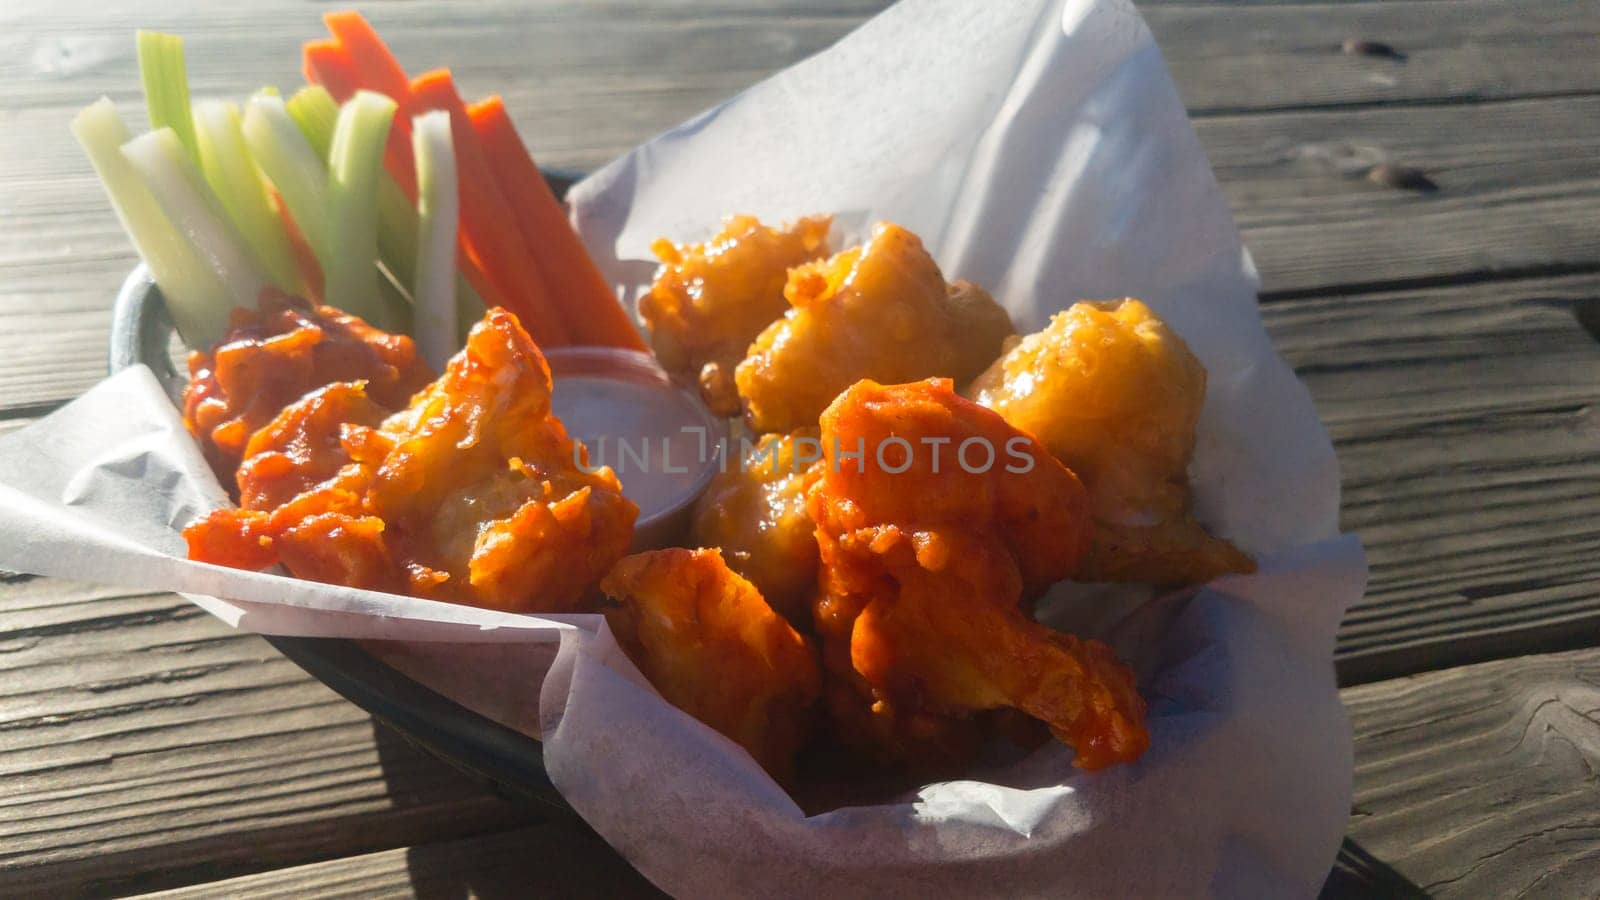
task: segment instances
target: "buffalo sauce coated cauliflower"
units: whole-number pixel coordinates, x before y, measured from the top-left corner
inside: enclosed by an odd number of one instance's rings
[[[603,591],[617,603],[605,613],[619,644],[666,700],[738,743],[781,782],[791,779],[796,754],[809,738],[814,704],[820,694],[820,673],[812,644],[773,611],[750,582],[730,570],[716,550],[671,548],[629,556],[617,564],[602,582]]]
[[[412,394],[433,378],[409,337],[382,332],[358,318],[329,306],[318,306],[271,290],[261,296],[258,310],[234,309],[230,328],[212,349],[192,352],[188,359],[190,378],[184,397],[184,419],[220,480],[229,485],[253,434],[285,408],[313,390],[335,382],[363,381],[371,401],[390,410],[404,406]]]
[[[1076,571],[1088,540],[1088,499],[1076,476],[996,414],[955,394],[948,380],[934,379],[889,387],[864,380],[844,391],[821,416],[825,463],[812,469],[811,510],[820,547],[820,585],[814,611],[826,672],[828,709],[839,738],[880,761],[939,767],[968,761],[983,733],[980,713],[1011,709],[1039,721],[1076,752],[1076,764],[1089,770],[1138,758],[1148,746],[1145,712],[1132,672],[1103,644],[1054,630],[1031,619],[1023,602]]]
[[[541,353],[511,313],[496,308],[471,330],[465,349],[450,361],[443,376],[419,392],[406,408],[383,419],[361,382],[335,382],[291,405],[253,437],[237,478],[244,509],[216,511],[184,529],[192,559],[243,568],[262,568],[281,561],[293,574],[307,579],[515,611],[563,612],[579,608],[601,577],[629,548],[636,509],[609,468],[587,471],[587,457],[550,413],[550,372]]]

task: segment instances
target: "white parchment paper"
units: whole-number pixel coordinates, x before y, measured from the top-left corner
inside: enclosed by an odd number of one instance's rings
[[[700,239],[729,211],[780,219],[810,212],[838,212],[835,239],[859,236],[881,218],[920,232],[948,274],[988,285],[1026,331],[1077,299],[1138,295],[1169,321],[1208,367],[1210,384],[1193,473],[1201,519],[1260,557],[1262,571],[1160,599],[1139,591],[1074,588],[1057,592],[1051,607],[1117,645],[1139,668],[1151,711],[1152,750],[1138,763],[1087,775],[1072,769],[1066,748],[1050,744],[1014,766],[920,789],[899,802],[851,807],[809,817],[736,746],[663,702],[624,658],[597,616],[517,616],[186,562],[180,528],[225,499],[148,369],[128,369],[37,424],[0,439],[0,568],[185,593],[233,626],[265,633],[378,638],[411,643],[392,659],[465,703],[544,739],[545,764],[558,788],[590,823],[660,887],[683,896],[1313,896],[1330,868],[1350,808],[1350,740],[1330,662],[1339,617],[1364,589],[1366,569],[1358,541],[1337,535],[1337,463],[1305,390],[1273,351],[1256,313],[1254,272],[1157,50],[1137,13],[1123,0],[905,0],[828,50],[643,146],[574,189],[574,219],[604,268],[631,297],[649,277],[651,238]],[[529,670],[506,679],[507,659],[524,660]]]

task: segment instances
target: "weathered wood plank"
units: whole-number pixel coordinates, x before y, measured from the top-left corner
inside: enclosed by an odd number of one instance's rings
[[[1600,9],[1595,1],[1506,5],[1490,0],[1274,4],[1242,9],[1225,4],[1140,4],[1192,108],[1197,114],[1349,104],[1542,96],[1600,90],[1600,65],[1589,52]],[[769,70],[794,52],[816,24],[839,19],[847,28],[890,4],[885,0],[752,2],[596,3],[550,0],[524,4],[477,0],[468,5],[433,1],[369,7],[368,12],[405,61],[440,66],[435,50],[442,46],[472,46],[471,57],[447,61],[463,72],[590,83],[599,75],[634,81],[664,71],[673,82],[698,74]],[[0,74],[24,76],[19,83],[0,85],[0,99],[27,105],[81,105],[83,88],[132,70],[130,31],[136,27],[179,30],[195,38],[196,50],[239,65],[207,76],[206,89],[250,90],[266,79],[297,80],[296,47],[317,29],[318,6],[293,0],[218,8],[187,0],[152,9],[30,0],[13,4],[2,22],[27,23],[26,31],[8,39],[17,52],[0,63]],[[1349,56],[1339,49],[1349,36],[1387,41],[1404,59]]]
[[[1461,101],[1569,94],[1600,89],[1600,60],[1593,51],[1592,35],[1600,28],[1600,2],[1506,4],[1492,0],[1443,3],[1424,2],[1348,2],[1328,4],[1252,5],[1245,9],[1211,3],[1175,6],[1140,4],[1189,108],[1198,115],[1335,105]],[[1383,41],[1403,55],[1403,59],[1345,55],[1340,47],[1347,38]]]
[[[1376,213],[1402,217],[1424,200],[1496,206],[1497,193],[1514,188],[1566,188],[1598,177],[1590,154],[1600,138],[1600,95],[1586,97],[1523,100],[1464,106],[1395,107],[1223,117],[1201,120],[1196,126],[1210,161],[1233,206],[1238,224],[1248,232],[1268,227],[1292,225],[1323,226]],[[1379,163],[1417,167],[1438,185],[1436,194],[1417,194],[1375,184],[1365,177]]]
[[[1263,299],[1448,278],[1502,277],[1508,274],[1600,268],[1600,222],[1591,212],[1600,198],[1600,170],[1593,157],[1600,142],[1600,96],[1519,101],[1465,106],[1373,109],[1204,119],[1195,123],[1262,276]],[[1379,162],[1420,168],[1439,188],[1427,193],[1384,187],[1364,177]]]
[[[1343,473],[1343,526],[1363,536],[1373,567],[1367,596],[1347,615],[1338,644],[1341,673],[1348,683],[1563,643],[1592,640],[1600,628],[1600,422],[1594,411],[1600,398],[1600,346],[1579,323],[1576,313],[1600,302],[1600,275],[1587,275],[1369,295],[1276,302],[1264,308],[1265,321],[1277,345],[1308,385],[1339,452]]]
[[[455,841],[392,850],[261,873],[148,895],[149,900],[199,900],[223,896],[240,900],[265,900],[314,896],[325,898],[414,897],[574,897],[651,898],[663,896],[598,837],[567,826],[536,826]]]
[[[1600,650],[1590,650],[1525,657],[1435,672],[1344,690],[1343,696],[1355,733],[1356,787],[1350,837],[1361,848],[1434,897],[1592,897],[1600,883],[1600,673]]]
[[[108,894],[175,886],[339,856],[438,841],[526,823],[531,815],[420,752],[295,667],[259,638],[234,632],[179,597],[83,587],[47,578],[0,584],[0,779],[0,894]]]

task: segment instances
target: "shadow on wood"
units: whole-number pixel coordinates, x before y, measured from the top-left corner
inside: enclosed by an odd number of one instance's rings
[[[1600,296],[1580,297],[1571,302],[1573,312],[1577,320],[1588,333],[1592,337],[1600,342]]]
[[[1384,862],[1373,856],[1357,843],[1347,837],[1341,847],[1332,870],[1320,894],[1321,900],[1350,900],[1374,898],[1392,898],[1396,900],[1408,900],[1412,898],[1428,898],[1428,894]]]
[[[459,828],[440,827],[435,833],[451,834],[450,839],[405,848],[404,860],[410,893],[421,900],[489,900],[535,896],[638,898],[663,896],[580,819],[528,800],[507,797],[491,786],[456,771],[446,763],[421,750],[391,728],[374,721],[374,741],[396,804],[424,804],[442,799],[431,796],[440,785],[456,795],[453,805],[464,803],[481,814],[476,821],[461,819]]]

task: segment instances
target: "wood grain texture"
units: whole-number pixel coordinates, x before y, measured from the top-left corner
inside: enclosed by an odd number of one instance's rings
[[[1600,144],[1600,96],[1433,107],[1333,111],[1203,119],[1195,124],[1262,276],[1263,299],[1331,292],[1344,293],[1386,285],[1568,270],[1600,270],[1600,169],[1594,155]],[[1428,194],[1380,186],[1364,177],[1380,162],[1417,167],[1439,186]]]
[[[202,900],[223,896],[237,900],[292,900],[312,896],[329,899],[382,897],[495,898],[553,897],[628,900],[665,897],[597,837],[567,828],[535,826],[459,840],[392,850],[256,874],[147,895],[148,900]]]
[[[290,663],[258,637],[236,633],[176,595],[128,593],[47,579],[29,579],[0,586],[0,799],[0,896],[112,894],[181,885],[339,856],[449,839],[527,823],[532,816],[415,749]]]
[[[1600,276],[1587,275],[1273,303],[1264,309],[1265,322],[1278,347],[1307,383],[1335,443],[1343,473],[1343,527],[1362,536],[1373,568],[1367,596],[1348,614],[1338,640],[1341,675],[1349,683],[1515,652],[1520,648],[1591,640],[1600,632],[1600,395],[1600,346],[1577,318],[1600,303]]]
[[[1224,4],[1140,5],[1190,110],[1197,115],[1355,105],[1468,102],[1515,97],[1559,95],[1600,90],[1600,60],[1594,52],[1592,38],[1600,24],[1600,4],[1592,0],[1564,3],[1504,3],[1497,0],[1467,0],[1446,3],[1424,0],[1417,2],[1352,2],[1325,4],[1264,4],[1238,8]],[[1348,37],[1390,44],[1404,59],[1346,55],[1340,50]]]
[[[1348,689],[1342,693],[1356,734],[1356,788],[1350,839],[1419,888],[1437,898],[1596,896],[1600,883],[1600,649],[1491,662]]]

